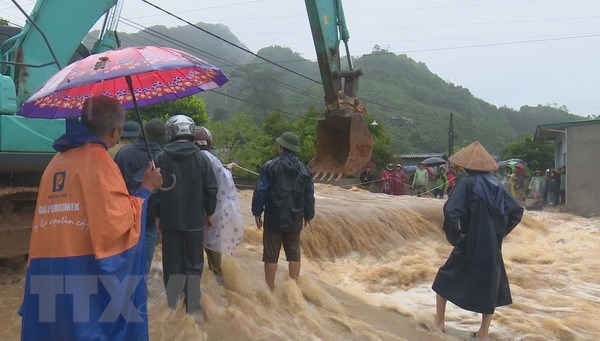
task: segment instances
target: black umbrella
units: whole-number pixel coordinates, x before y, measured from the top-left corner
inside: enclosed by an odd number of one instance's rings
[[[425,165],[430,166],[435,166],[442,165],[447,163],[447,161],[439,157],[431,157],[422,161]]]

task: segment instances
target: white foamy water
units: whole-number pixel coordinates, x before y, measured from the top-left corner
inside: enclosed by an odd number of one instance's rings
[[[234,256],[223,259],[225,286],[220,287],[206,267],[202,281],[202,299],[206,320],[200,324],[185,314],[181,306],[173,311],[166,306],[158,247],[148,281],[149,293],[150,334],[152,340],[365,340],[436,340],[461,338],[478,328],[480,316],[448,304],[447,325],[450,336],[428,330],[435,313],[435,294],[430,288],[438,268],[443,264],[451,250],[441,231],[443,200],[411,197],[394,197],[357,190],[347,190],[325,185],[317,185],[317,214],[310,229],[304,230],[301,241],[303,252],[301,280],[297,283],[287,278],[287,261],[280,259],[275,291],[271,292],[264,283],[262,255],[262,233],[256,229],[250,211],[251,191],[240,192],[245,228],[244,241]],[[514,303],[497,309],[490,329],[493,340],[600,340],[600,324],[596,321],[600,311],[600,218],[587,219],[568,214],[541,212],[526,212],[522,223],[504,240],[503,251]],[[24,281],[22,269],[2,267],[0,273],[0,340],[19,339],[20,319],[15,313],[21,301]]]

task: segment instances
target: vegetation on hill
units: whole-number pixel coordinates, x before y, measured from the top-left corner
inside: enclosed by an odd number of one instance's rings
[[[554,105],[523,106],[518,110],[505,107],[499,108],[473,96],[468,89],[444,80],[430,71],[424,63],[415,61],[406,55],[398,55],[376,46],[371,53],[354,58],[354,66],[365,71],[360,80],[359,95],[368,108],[366,123],[375,134],[376,150],[374,155],[376,163],[395,154],[419,152],[447,152],[450,112],[454,113],[455,151],[475,140],[481,141],[491,154],[518,157],[501,152],[511,143],[534,131],[537,125],[586,119],[569,113],[567,108]],[[270,46],[259,50],[256,54],[275,63],[263,60],[189,26],[174,27],[154,26],[137,33],[120,35],[123,46],[155,44],[174,47],[192,53],[223,69],[231,80],[220,89],[198,95],[204,100],[210,121],[209,126],[216,130],[217,141],[227,141],[230,158],[252,155],[266,157],[272,154],[266,152],[267,137],[272,138],[284,129],[306,129],[299,134],[306,138],[304,150],[308,153],[315,148],[307,146],[315,140],[316,117],[324,110],[323,93],[318,65],[286,47]],[[231,32],[227,26],[200,23],[196,24],[238,45],[244,46]],[[256,128],[262,131],[258,143],[245,135],[257,134]],[[234,137],[227,135],[225,126],[238,129]],[[376,128],[369,125],[374,119],[379,123]],[[254,166],[265,160],[251,161]]]

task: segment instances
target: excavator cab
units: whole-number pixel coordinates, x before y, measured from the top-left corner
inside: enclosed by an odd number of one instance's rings
[[[325,96],[326,110],[323,118],[318,121],[316,148],[316,153],[313,159],[308,164],[316,179],[339,180],[342,176],[354,174],[370,161],[373,147],[373,142],[364,120],[366,109],[356,95],[358,91],[358,79],[362,74],[362,70],[353,68],[348,46],[349,34],[347,29],[341,0],[305,0],[308,15],[316,51]],[[339,45],[342,40],[345,45],[348,67],[347,71],[341,69]]]

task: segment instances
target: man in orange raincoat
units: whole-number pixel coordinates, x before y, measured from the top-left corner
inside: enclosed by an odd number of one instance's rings
[[[140,189],[131,195],[117,166],[106,151],[118,142],[123,128],[125,114],[120,102],[108,97],[96,96],[89,99],[83,104],[81,121],[67,118],[67,133],[54,142],[54,147],[58,152],[49,163],[41,179],[33,223],[23,302],[18,312],[22,317],[22,340],[148,340],[147,299],[144,262],[145,238],[144,234],[146,201],[152,192],[163,184],[159,169],[146,169]]]

